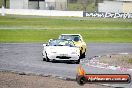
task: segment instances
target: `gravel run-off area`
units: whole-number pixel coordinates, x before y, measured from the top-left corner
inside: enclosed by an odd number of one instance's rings
[[[114,66],[119,66],[127,68],[131,68],[132,70],[132,54],[111,54],[113,55],[108,55],[102,56],[99,60],[99,62],[108,64]]]
[[[0,72],[0,88],[109,88],[111,87],[107,87],[99,84],[86,84],[82,86],[77,84],[77,82],[75,81],[68,81],[56,78],[50,77],[45,77],[34,75],[24,75],[8,72]]]

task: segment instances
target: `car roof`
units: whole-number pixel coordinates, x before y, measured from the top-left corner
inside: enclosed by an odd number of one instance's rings
[[[63,35],[77,35],[82,36],[79,34],[60,34]]]
[[[72,41],[73,43],[73,40],[65,39],[51,39],[54,40],[61,40],[68,41]]]

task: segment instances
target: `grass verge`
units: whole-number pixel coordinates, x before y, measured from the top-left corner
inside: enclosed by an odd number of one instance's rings
[[[30,16],[20,16],[12,15],[9,15],[5,16],[0,16],[0,42],[45,42],[49,40],[47,39],[54,38],[58,38],[59,35],[65,33],[74,33],[81,34],[86,42],[132,42],[132,20],[130,19],[112,19],[106,18],[108,19],[100,18],[86,18],[68,17],[48,17]],[[29,30],[30,29],[32,30]]]
[[[27,29],[21,30],[16,29],[18,30],[3,29],[5,30],[0,30],[0,42],[45,42],[52,38],[54,39],[58,38],[59,35],[65,33],[71,33],[75,34],[73,33],[81,34],[86,42],[132,42],[132,30],[91,30],[93,29],[89,30],[63,30],[59,29],[53,30],[55,29],[51,30],[53,29],[48,30],[44,29],[46,30],[34,30],[36,29],[30,30]]]
[[[105,18],[107,19],[101,18],[84,18],[68,17],[43,17],[27,16],[6,16],[4,17],[0,16],[0,29],[5,28],[19,28],[24,29],[22,28],[33,29],[31,28],[36,29],[47,29],[45,28],[52,29],[59,29],[57,28],[62,29],[132,29],[132,20],[130,19],[113,19]]]

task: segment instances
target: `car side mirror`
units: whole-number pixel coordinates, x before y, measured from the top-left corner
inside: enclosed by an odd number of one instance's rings
[[[49,42],[53,40],[54,39],[49,39]]]

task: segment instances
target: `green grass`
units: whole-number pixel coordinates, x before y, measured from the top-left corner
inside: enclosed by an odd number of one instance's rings
[[[82,29],[78,30],[63,30],[59,29],[53,30],[55,29],[47,30],[13,30],[7,29],[9,30],[0,30],[0,42],[44,42],[49,41],[47,40],[51,38],[55,39],[53,38],[58,38],[59,35],[63,33],[78,33],[82,35],[83,35],[84,40],[87,42],[132,42],[132,30],[80,30]]]
[[[80,19],[85,19],[83,18],[65,17],[36,17],[37,18],[33,17],[29,17],[31,16],[26,17],[18,16],[19,17],[15,16],[6,16],[4,17],[0,16],[0,26],[1,30],[3,28],[20,28],[24,29],[22,28],[33,29],[31,28],[38,29],[47,29],[45,28],[50,29],[59,29],[57,28],[62,29],[105,29],[103,28],[112,29],[116,29],[114,28],[119,29],[119,28],[123,29],[130,28],[132,29],[132,20],[130,19],[108,19],[110,18],[106,19],[102,18],[103,19],[96,18],[84,18],[86,19],[88,20],[82,20]]]
[[[4,17],[0,16],[0,42],[45,42],[52,38],[58,38],[59,35],[63,33],[74,33],[81,34],[86,42],[132,42],[132,20],[130,19],[107,19],[101,18],[103,19],[93,18],[86,18],[83,20],[81,20],[85,18],[68,17],[47,17],[21,16],[6,16]]]

